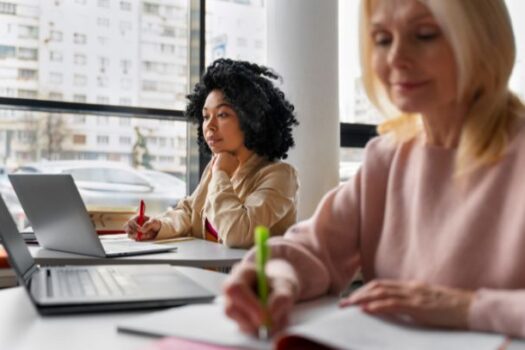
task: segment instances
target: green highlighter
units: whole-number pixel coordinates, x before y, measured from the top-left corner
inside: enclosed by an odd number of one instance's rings
[[[267,241],[270,235],[267,227],[263,226],[257,226],[255,229],[256,257],[257,283],[258,292],[259,298],[263,307],[266,307],[268,299],[268,284],[265,272],[265,265],[269,258],[269,249],[268,251]],[[269,327],[270,325],[268,315],[266,315],[266,323],[260,327],[258,331],[258,335],[260,339],[268,339],[269,335]]]

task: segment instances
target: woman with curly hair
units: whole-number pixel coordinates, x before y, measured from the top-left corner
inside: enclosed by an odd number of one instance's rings
[[[189,101],[185,113],[188,119],[198,124],[198,141],[201,151],[212,155],[212,159],[204,171],[200,183],[191,195],[181,200],[175,208],[169,210],[161,216],[153,218],[146,217],[146,221],[140,228],[135,217],[126,224],[126,231],[131,238],[144,240],[169,238],[183,236],[192,236],[214,241],[233,247],[249,247],[253,245],[253,232],[256,225],[264,225],[270,228],[272,234],[281,235],[296,221],[296,196],[298,188],[297,174],[292,166],[278,160],[287,157],[287,152],[294,144],[291,128],[298,124],[294,114],[294,106],[285,98],[284,93],[274,86],[270,79],[278,79],[277,75],[268,68],[247,62],[219,59],[211,65],[188,97]]]

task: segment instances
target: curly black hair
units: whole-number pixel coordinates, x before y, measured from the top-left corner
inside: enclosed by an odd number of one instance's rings
[[[286,98],[283,92],[272,84],[271,79],[281,79],[278,75],[269,68],[245,61],[239,61],[228,59],[218,59],[208,67],[200,82],[195,85],[193,92],[187,96],[189,102],[186,108],[185,115],[189,120],[198,124],[198,143],[202,153],[211,154],[210,150],[204,139],[202,126],[203,120],[202,110],[206,99],[209,93],[216,89],[222,91],[226,100],[230,103],[238,115],[240,128],[244,135],[244,143],[246,147],[261,156],[265,156],[270,160],[287,158],[288,149],[295,145],[292,133],[292,127],[299,124],[294,115],[294,107]]]

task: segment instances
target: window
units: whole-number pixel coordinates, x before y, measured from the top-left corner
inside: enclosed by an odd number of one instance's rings
[[[97,144],[101,144],[105,145],[109,144],[109,136],[105,135],[98,135],[97,138]]]
[[[131,3],[128,1],[120,1],[120,9],[123,11],[131,11]]]
[[[107,37],[100,36],[96,38],[98,39],[97,40],[99,44],[99,45],[103,46],[107,45],[108,41],[108,38]]]
[[[37,98],[38,96],[38,92],[34,90],[20,89],[18,91],[18,97],[23,98]]]
[[[61,31],[53,30],[50,33],[50,40],[54,42],[61,42],[63,39],[63,35]]]
[[[145,14],[159,15],[160,13],[160,5],[151,3],[144,2],[143,6],[143,10]]]
[[[2,2],[0,2],[0,13],[2,14],[15,15],[17,11],[16,12],[17,8],[16,5],[12,3]]]
[[[85,65],[87,61],[86,55],[82,54],[75,54],[74,57],[74,63],[78,65]]]
[[[63,100],[63,94],[59,92],[50,92],[49,95],[49,99],[54,100]]]
[[[166,145],[160,152],[147,142],[150,136],[160,144],[161,140],[180,136],[185,139],[187,127],[182,115],[186,91],[179,95],[172,90],[190,86],[189,75],[198,76],[199,61],[189,62],[190,48],[197,59],[195,45],[190,47],[190,34],[198,41],[199,36],[188,29],[200,12],[193,9],[200,4],[189,0],[166,1],[96,0],[62,0],[18,2],[0,0],[0,34],[6,40],[0,40],[0,97],[19,98],[20,110],[8,110],[0,105],[0,121],[7,115],[15,128],[14,133],[32,135],[32,144],[23,143],[5,134],[0,145],[0,167],[7,162],[14,165],[46,160],[116,160],[129,168],[144,166],[186,176],[186,166],[181,166],[179,159],[186,156],[186,148],[174,149]],[[145,75],[143,61],[151,61],[153,57],[161,57],[154,70]],[[137,136],[146,140],[147,153],[136,149]],[[108,115],[101,106],[111,104],[117,115]],[[144,22],[153,30],[147,37],[140,31]],[[172,202],[159,204],[159,209],[175,203],[180,196],[172,196]],[[155,91],[142,91],[143,84],[154,87]],[[175,50],[186,53],[183,58],[175,57]],[[158,161],[169,155],[173,161]],[[165,121],[159,129],[159,119]],[[108,147],[113,141],[117,147]],[[87,110],[79,114],[78,108]],[[76,102],[71,105],[63,102]]]
[[[130,145],[131,143],[131,137],[127,136],[121,136],[119,139],[119,143],[122,145]]]
[[[15,57],[16,55],[16,50],[15,46],[1,45],[0,46],[0,59],[11,58]]]
[[[224,57],[235,59],[242,59],[261,64],[265,64],[266,50],[266,10],[264,1],[246,1],[242,3],[219,0],[207,0],[206,37],[206,65],[219,58]],[[247,45],[252,42],[260,43],[257,45]],[[183,55],[183,51],[179,51],[179,55]]]
[[[38,51],[37,49],[29,48],[19,47],[18,52],[18,59],[22,60],[26,60],[35,61],[38,59]]]
[[[37,70],[31,69],[19,69],[18,72],[18,79],[21,80],[36,80],[38,76]]]
[[[75,33],[74,32],[73,38],[75,39],[73,40],[75,44],[85,44],[87,39],[85,34]]]
[[[98,58],[99,68],[100,72],[102,73],[106,72],[107,69],[109,65],[109,59],[106,57],[100,57]]]
[[[109,104],[109,97],[105,96],[97,96],[97,103],[102,104]]]
[[[75,73],[73,82],[75,86],[85,86],[87,83],[87,76],[79,74],[76,74]]]
[[[101,27],[109,27],[110,23],[109,18],[105,18],[106,17],[102,18],[97,18],[97,25]]]
[[[74,134],[73,137],[73,143],[76,145],[85,145],[86,143],[86,135],[80,134]]]
[[[87,98],[86,95],[80,94],[74,94],[73,96],[73,100],[76,102],[86,102]]]
[[[108,78],[105,76],[97,76],[97,86],[100,87],[107,87],[108,85]]]
[[[58,51],[50,51],[50,60],[52,61],[61,62],[63,59],[62,52]]]
[[[18,37],[22,39],[27,39],[25,38],[34,39],[38,39],[38,33],[39,35],[38,27],[34,26],[26,25],[19,25],[18,30]]]
[[[86,116],[84,115],[74,115],[73,118],[73,123],[76,124],[85,124],[86,122]],[[85,135],[83,135],[84,137],[84,144],[85,142]]]
[[[121,61],[121,69],[123,74],[128,74],[130,70],[131,65],[131,61],[126,59],[122,60]]]

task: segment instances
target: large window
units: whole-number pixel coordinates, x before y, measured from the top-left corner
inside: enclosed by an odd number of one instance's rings
[[[190,87],[191,35],[191,20],[200,11],[198,2],[187,0],[146,0],[138,2],[107,0],[102,1],[27,1],[22,4],[12,1],[5,2],[4,11],[0,11],[0,164],[2,170],[0,189],[4,198],[9,198],[10,208],[20,224],[24,219],[5,174],[9,172],[26,171],[30,165],[37,172],[69,172],[73,175],[87,205],[136,208],[142,195],[152,213],[161,211],[187,193],[185,184],[188,177],[187,124],[181,116]],[[147,190],[130,195],[132,190],[110,193],[102,189],[94,194],[84,189],[86,182],[102,183],[94,176],[108,171],[115,168],[112,182],[121,184],[121,189],[131,186],[129,178],[141,179]],[[170,204],[166,199],[171,185],[173,189]],[[83,170],[95,164],[98,169]]]
[[[222,58],[240,59],[262,64],[266,64],[266,9],[264,0],[238,0],[234,1],[224,0],[206,0],[206,65],[217,59]]]

